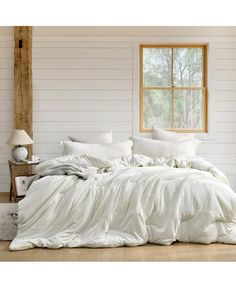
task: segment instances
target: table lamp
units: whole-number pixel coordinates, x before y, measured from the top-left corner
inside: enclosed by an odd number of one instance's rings
[[[25,131],[25,130],[14,129],[14,130],[7,142],[8,145],[12,145],[16,146],[11,151],[13,159],[17,162],[20,162],[26,159],[28,154],[28,152],[26,148],[21,146],[24,145],[28,145],[33,143],[33,141]]]

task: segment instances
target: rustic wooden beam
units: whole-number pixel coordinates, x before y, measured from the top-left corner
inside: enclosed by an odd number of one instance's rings
[[[32,27],[26,26],[15,26],[14,29],[14,40],[15,44],[14,49],[14,127],[17,129],[24,129],[32,138]],[[30,157],[32,154],[32,145],[27,146]]]

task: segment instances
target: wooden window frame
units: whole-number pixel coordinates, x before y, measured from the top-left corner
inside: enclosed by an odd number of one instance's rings
[[[172,90],[172,102],[173,104],[173,90],[202,90],[203,92],[202,110],[203,118],[202,120],[203,124],[203,129],[191,129],[185,128],[187,129],[179,128],[162,128],[169,131],[189,133],[208,133],[208,108],[207,103],[208,105],[207,80],[207,52],[208,44],[140,44],[139,49],[139,62],[140,72],[139,83],[140,87],[139,108],[139,131],[143,133],[148,133],[152,132],[152,129],[146,128],[143,127],[143,100],[144,90],[147,89]],[[155,86],[144,86],[143,77],[143,48],[172,48],[172,80],[173,78],[173,48],[202,48],[202,87],[177,87],[171,86],[173,87]],[[174,106],[174,105],[172,105],[172,117],[173,120]],[[172,125],[174,121],[172,120]]]

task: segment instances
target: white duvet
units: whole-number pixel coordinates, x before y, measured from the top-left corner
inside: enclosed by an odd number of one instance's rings
[[[46,176],[34,182],[30,187],[25,198],[19,202],[19,219],[17,235],[10,245],[10,250],[18,250],[39,247],[57,248],[64,247],[113,247],[125,245],[132,246],[141,245],[149,242],[158,244],[169,245],[174,241],[207,243],[218,242],[236,244],[236,194],[230,187],[224,175],[212,165],[199,157],[189,158],[179,157],[167,159],[160,158],[156,159],[136,156],[117,159],[111,162],[107,173],[101,173],[101,169],[89,166],[88,180],[79,179],[76,175],[64,175]],[[72,163],[81,166],[81,158],[74,156],[67,156],[47,161],[39,165],[38,172],[41,172],[64,163]]]

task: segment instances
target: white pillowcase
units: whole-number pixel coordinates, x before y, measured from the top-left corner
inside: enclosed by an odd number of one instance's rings
[[[194,134],[190,133],[180,133],[169,131],[168,131],[158,128],[153,127],[153,129],[152,138],[157,140],[166,141],[172,142],[172,141],[176,142],[177,141],[182,141],[189,140],[194,138]]]
[[[68,136],[69,139],[74,142],[84,143],[95,144],[108,144],[112,143],[112,131],[107,132],[95,133],[94,133],[90,135],[75,136],[76,137],[70,136]]]
[[[75,154],[78,155],[89,155],[94,157],[105,158],[109,158],[111,159],[132,154],[132,141],[128,140],[127,141],[110,144],[103,145],[97,144],[91,144],[79,143],[68,141],[61,141],[62,150],[62,154],[65,155]]]
[[[130,138],[133,142],[133,153],[136,154],[140,154],[148,156],[153,158],[158,157],[164,157],[168,158],[169,157],[178,155],[191,156],[195,155],[197,150],[201,143],[201,141],[194,139],[183,141],[173,142],[169,142],[163,141],[144,138],[138,137],[130,137]]]

